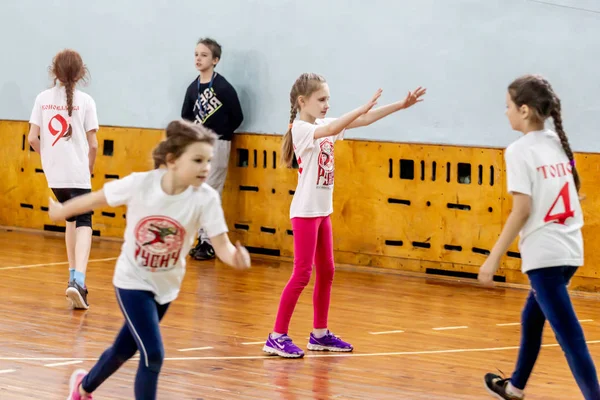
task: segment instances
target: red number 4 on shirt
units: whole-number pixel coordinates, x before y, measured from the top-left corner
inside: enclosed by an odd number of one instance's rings
[[[569,186],[569,182],[567,182],[562,188],[553,203],[545,217],[543,222],[549,222],[554,221],[555,223],[564,224],[567,219],[574,216],[574,210],[571,209],[570,201]],[[564,211],[560,213],[551,214],[561,198],[564,206]]]

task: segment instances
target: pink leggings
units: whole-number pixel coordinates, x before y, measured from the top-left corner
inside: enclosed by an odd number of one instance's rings
[[[334,264],[332,227],[330,217],[305,218],[292,218],[292,222],[294,245],[294,266],[292,275],[282,293],[276,321],[274,331],[278,333],[287,334],[292,315],[298,300],[303,290],[310,280],[312,271],[313,261],[316,267],[316,277],[313,298],[314,316],[313,329],[324,329],[328,327],[328,315],[331,291],[335,269]]]

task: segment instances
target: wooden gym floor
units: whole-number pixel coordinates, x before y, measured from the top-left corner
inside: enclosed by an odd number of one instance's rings
[[[330,329],[355,345],[355,353],[341,354],[307,352],[305,359],[288,360],[262,355],[262,346],[273,325],[279,296],[291,272],[291,263],[254,259],[253,268],[247,272],[237,272],[220,263],[190,261],[180,297],[170,309],[162,324],[166,358],[159,383],[158,399],[490,399],[481,382],[484,373],[499,369],[510,375],[517,355],[520,312],[527,291],[513,288],[484,289],[469,283],[339,266],[335,278],[330,315]],[[68,276],[63,237],[31,233],[0,231],[0,399],[63,399],[67,397],[69,375],[74,368],[90,368],[105,348],[110,345],[123,320],[115,300],[111,282],[115,259],[119,252],[120,242],[94,241],[87,277],[91,307],[87,312],[69,310],[64,295]],[[582,399],[551,330],[547,326],[543,349],[527,390],[527,399]],[[600,362],[600,329],[597,298],[589,296],[574,296],[574,302],[596,363]],[[96,392],[96,399],[131,399],[137,363],[135,359],[126,364]],[[289,334],[304,349],[312,320],[312,286],[300,298]]]

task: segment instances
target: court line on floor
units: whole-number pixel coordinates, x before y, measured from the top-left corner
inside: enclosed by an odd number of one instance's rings
[[[83,362],[84,361],[78,360],[74,361],[69,361],[57,363],[47,364],[43,366],[47,367],[54,367],[70,365],[79,364]]]
[[[373,332],[369,332],[369,334],[374,335],[390,334],[399,333],[404,333],[404,331],[402,330],[393,330],[389,331]]]
[[[303,357],[305,358],[350,357],[382,357],[406,355],[420,355],[443,354],[459,353],[486,352],[513,350],[519,349],[519,346],[508,346],[506,347],[474,348],[451,349],[441,350],[407,351],[399,352],[365,353],[337,353],[315,354],[308,354]],[[266,355],[256,356],[215,356],[193,357],[165,357],[164,361],[186,361],[209,360],[217,361],[236,360],[273,359],[277,357]],[[48,357],[0,357],[0,361],[91,361],[95,361],[99,358],[70,358]],[[560,344],[542,344],[542,347],[560,347]],[[587,344],[599,344],[600,340],[586,341]],[[131,361],[139,361],[139,358],[132,358]]]
[[[68,261],[66,262],[60,262],[50,263],[36,264],[24,265],[14,266],[0,267],[0,270],[21,269],[33,268],[40,267],[52,266],[65,265],[69,265]],[[88,263],[101,262],[112,261],[117,260],[117,257],[110,257],[112,258],[94,259],[88,260]]]
[[[16,372],[16,370],[14,369],[8,369],[6,370],[0,370],[0,374],[4,374]]]
[[[192,348],[178,349],[179,352],[184,352],[195,351],[206,350],[213,349],[213,347],[198,347],[196,348]]]
[[[449,330],[466,329],[469,327],[467,326],[450,326],[448,327],[444,327],[432,328],[432,330],[439,331]]]

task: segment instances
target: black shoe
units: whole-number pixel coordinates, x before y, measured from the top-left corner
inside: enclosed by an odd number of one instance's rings
[[[205,241],[201,241],[190,253],[191,257],[196,260],[207,260],[215,258],[215,253],[214,249],[211,244]]]
[[[502,378],[501,376],[491,373],[487,373],[484,378],[484,383],[488,392],[494,396],[499,399],[510,400],[521,400],[525,397],[518,397],[507,393],[506,389],[509,382],[511,378]]]
[[[66,291],[66,295],[71,304],[73,309],[89,309],[89,304],[87,300],[88,291],[86,286],[82,287],[74,280],[68,283],[68,287]]]

